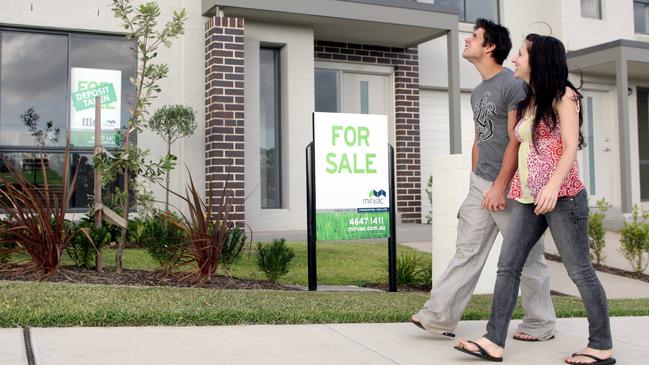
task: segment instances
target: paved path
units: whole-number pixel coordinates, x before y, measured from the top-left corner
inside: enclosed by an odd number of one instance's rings
[[[453,340],[435,337],[407,323],[353,324],[197,327],[83,328],[32,328],[31,333],[36,365],[115,364],[126,365],[203,364],[282,364],[332,364],[336,365],[353,364],[483,364],[452,349]],[[559,319],[556,340],[540,343],[526,343],[510,340],[505,355],[505,363],[533,365],[539,364],[562,364],[562,357],[581,348],[586,340],[586,319]],[[611,319],[616,357],[619,364],[646,364],[649,357],[649,338],[646,334],[649,323],[649,317],[619,317]],[[0,363],[21,365],[26,363],[22,329],[0,329]],[[458,328],[459,335],[470,338],[480,336],[484,331],[486,321],[463,321]],[[510,328],[515,328],[516,320]]]

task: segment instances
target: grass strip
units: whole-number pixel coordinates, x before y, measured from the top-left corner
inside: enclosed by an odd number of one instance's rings
[[[282,291],[219,290],[191,288],[156,288],[50,283],[0,281],[0,327],[136,326],[179,326],[200,325],[344,323],[360,323],[403,322],[422,305],[428,297],[428,293],[314,292]],[[610,316],[649,316],[649,299],[609,300]],[[568,297],[553,297],[558,317],[584,317],[585,313],[583,305],[579,299]],[[491,300],[490,295],[479,295],[473,297],[464,315],[465,320],[488,319]],[[514,318],[522,318],[520,303],[514,314]]]

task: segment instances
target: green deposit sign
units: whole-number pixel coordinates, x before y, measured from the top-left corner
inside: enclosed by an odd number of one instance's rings
[[[110,83],[106,83],[102,85],[72,93],[72,98],[73,106],[76,111],[79,111],[95,107],[95,99],[98,95],[101,99],[101,104],[105,105],[113,103],[117,101],[117,98],[114,86]]]
[[[390,209],[389,182],[388,137],[387,115],[378,115],[331,113],[314,113],[314,141],[316,204],[316,236],[318,240],[342,240],[349,239],[382,238],[389,236],[389,215]]]

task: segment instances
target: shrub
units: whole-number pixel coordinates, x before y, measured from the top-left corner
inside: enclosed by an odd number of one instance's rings
[[[290,248],[286,246],[284,238],[280,239],[274,239],[271,243],[267,244],[257,243],[257,266],[265,275],[270,282],[276,283],[278,278],[288,273],[290,264],[294,256],[294,251]]]
[[[600,264],[606,257],[603,251],[606,243],[605,236],[606,231],[603,225],[603,221],[609,206],[608,202],[603,198],[596,202],[599,212],[590,212],[588,220],[588,226],[589,242],[591,259],[595,259],[596,264]]]
[[[243,230],[242,231],[239,227],[235,227],[229,231],[228,235],[223,244],[221,255],[221,262],[224,267],[228,269],[235,263],[240,259],[243,247],[246,241],[247,237]]]
[[[132,219],[128,221],[128,234],[129,242],[140,247],[145,247],[144,243],[146,235],[145,236],[146,221],[141,219],[135,218],[137,219]]]
[[[6,228],[4,221],[0,220],[0,264],[9,262],[12,250],[15,248],[15,244],[9,241],[5,241],[5,235],[2,230]]]
[[[196,265],[192,273],[196,282],[207,280],[217,273],[218,266],[221,262],[221,256],[224,244],[233,228],[233,224],[229,217],[231,209],[230,197],[234,194],[228,188],[228,181],[226,181],[221,192],[220,204],[216,205],[211,194],[207,197],[207,203],[200,199],[200,195],[193,182],[192,175],[188,172],[190,182],[187,186],[185,196],[170,192],[187,203],[187,209],[189,217],[183,214],[179,220],[169,211],[162,212],[162,216],[181,230],[187,239],[188,247],[183,253],[177,265],[181,266],[188,265]],[[208,191],[213,190],[211,182]]]
[[[397,282],[400,284],[412,287],[428,286],[432,279],[432,267],[431,260],[422,257],[414,252],[407,252],[398,254],[396,261],[396,268]],[[383,267],[386,272],[389,272],[389,266],[386,260]]]
[[[641,213],[638,206],[634,205],[631,215],[631,220],[624,223],[623,227],[620,232],[621,236],[620,242],[621,244],[620,250],[631,265],[634,271],[639,273],[644,271],[649,263],[649,224],[647,221],[649,214],[645,213]]]
[[[97,255],[101,252],[102,248],[109,244],[113,239],[110,228],[103,224],[101,228],[96,228],[93,220],[83,218],[75,227],[78,231],[70,245],[66,246],[66,251],[76,266],[91,269],[97,266],[101,256],[97,259]]]
[[[155,214],[143,223],[142,242],[153,259],[158,262],[164,271],[170,271],[179,262],[186,244],[186,239],[183,233],[173,221],[178,222],[180,218],[176,215],[172,213],[168,213],[167,215]]]

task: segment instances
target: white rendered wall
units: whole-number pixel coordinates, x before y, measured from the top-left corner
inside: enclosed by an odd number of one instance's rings
[[[457,215],[460,206],[468,194],[471,163],[471,154],[456,155],[436,156],[432,158],[433,194],[432,248],[432,285],[436,286],[442,273],[444,272],[455,253],[456,249],[457,226],[458,222]],[[502,242],[502,237],[499,233],[483,269],[481,277],[474,291],[475,294],[483,294],[492,293],[495,282],[497,269],[497,262]]]
[[[287,26],[247,21],[245,27],[245,152],[245,161],[246,221],[254,231],[277,231],[304,230],[306,226],[306,205],[305,148],[312,139],[312,112],[314,108],[314,37],[312,28]],[[283,209],[261,209],[259,140],[260,136],[259,95],[259,49],[262,42],[278,44],[283,45],[280,55],[281,61],[282,111],[283,199]]]

